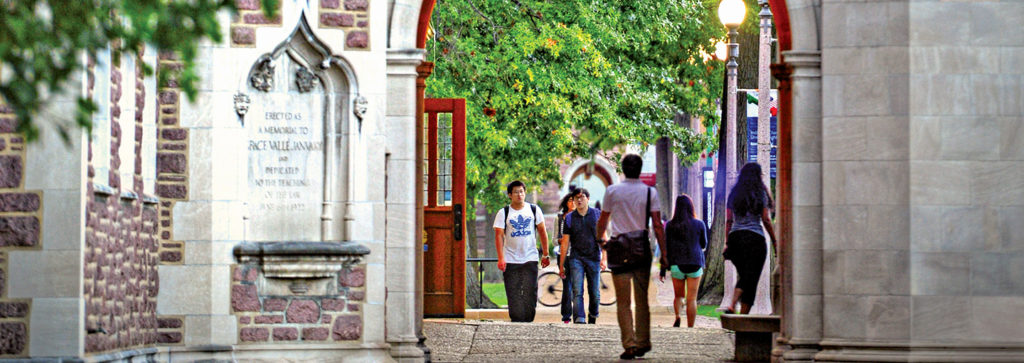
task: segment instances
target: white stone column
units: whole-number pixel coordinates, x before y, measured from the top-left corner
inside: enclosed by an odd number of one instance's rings
[[[404,361],[422,361],[424,357],[423,351],[417,347],[418,340],[416,328],[423,315],[417,313],[417,295],[422,293],[422,285],[417,284],[417,276],[422,274],[422,266],[417,264],[416,249],[421,244],[418,239],[416,199],[417,179],[422,176],[416,174],[416,122],[421,119],[416,116],[416,82],[418,74],[416,68],[424,59],[425,51],[421,49],[387,50],[387,87],[386,132],[388,136],[386,178],[387,182],[386,215],[387,220],[386,249],[386,339],[392,346],[391,354],[393,358]]]
[[[783,52],[783,61],[791,66],[792,110],[782,110],[791,113],[792,161],[792,241],[782,241],[781,246],[787,249],[791,264],[784,267],[792,277],[790,285],[784,287],[784,305],[782,309],[787,343],[791,348],[784,356],[785,361],[810,361],[818,350],[817,346],[822,334],[821,306],[822,300],[822,257],[821,141],[821,85],[820,52],[808,50],[795,50]]]

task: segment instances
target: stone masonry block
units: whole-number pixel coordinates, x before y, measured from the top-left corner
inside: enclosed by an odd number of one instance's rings
[[[239,10],[260,10],[260,0],[235,0],[236,5]]]
[[[16,118],[5,117],[0,119],[0,133],[11,133],[15,132],[18,124]]]
[[[247,24],[281,24],[282,20],[280,14],[273,19],[268,19],[261,13],[250,13],[243,15],[243,22]]]
[[[242,328],[240,331],[240,341],[267,341],[269,337],[269,330],[266,328]]]
[[[157,193],[159,197],[165,198],[180,199],[184,199],[187,195],[187,191],[186,186],[182,185],[168,184],[159,184],[157,187]]]
[[[321,25],[325,26],[336,27],[349,27],[353,26],[355,22],[354,17],[350,14],[325,13],[320,15],[320,19]]]
[[[186,172],[187,164],[187,160],[185,155],[180,153],[162,153],[157,154],[157,170],[161,173],[175,173],[182,174]]]
[[[323,310],[330,311],[343,311],[346,303],[345,300],[339,299],[324,299],[321,303]]]
[[[268,312],[284,311],[288,305],[288,300],[269,298],[264,300],[263,309]]]
[[[279,324],[283,322],[283,316],[279,315],[263,315],[255,317],[254,322],[257,324]]]
[[[361,337],[362,327],[362,323],[361,316],[355,315],[343,315],[336,318],[332,331],[332,338],[335,340],[356,340]]]
[[[0,195],[0,212],[29,212],[38,211],[40,204],[40,198],[38,194],[32,193],[4,193]]]
[[[320,310],[315,301],[309,300],[293,300],[289,306],[286,313],[288,323],[314,323],[320,320]]]
[[[181,332],[159,332],[157,336],[157,342],[167,344],[172,344],[181,343],[183,340],[183,336]]]
[[[232,285],[231,300],[231,304],[234,311],[260,311],[260,304],[258,299],[256,286],[252,285]]]
[[[162,137],[167,140],[186,140],[188,132],[184,129],[166,129],[162,131]]]
[[[362,287],[365,283],[365,270],[360,267],[349,270],[342,271],[339,277],[339,282],[341,286],[348,287]]]
[[[345,9],[352,11],[366,11],[368,7],[368,0],[345,0]]]
[[[29,308],[28,302],[0,302],[0,318],[19,318],[24,317],[27,315]]]
[[[348,298],[352,301],[362,301],[365,297],[365,291],[349,291],[348,294]]]
[[[251,27],[231,27],[231,38],[233,43],[241,45],[255,45],[255,29]]]
[[[298,339],[298,329],[293,327],[286,327],[282,328],[273,328],[273,337],[275,341],[292,341]]]
[[[367,32],[359,31],[355,31],[349,33],[346,37],[346,46],[352,48],[367,48],[369,39]]]
[[[21,157],[16,155],[0,155],[0,188],[14,188],[20,185],[23,173],[23,163]]]
[[[40,232],[40,226],[39,219],[34,216],[14,216],[10,217],[0,217],[0,247],[26,247],[37,246]]]
[[[321,328],[304,328],[302,331],[302,339],[305,340],[319,341],[326,340],[330,332],[329,328]]]
[[[322,8],[332,9],[336,9],[340,7],[340,0],[321,0],[320,3]]]
[[[179,318],[161,318],[157,320],[157,324],[158,328],[163,328],[161,329],[170,328],[181,328],[183,325],[183,320]]]
[[[24,322],[4,322],[0,324],[0,355],[17,355],[22,354],[25,349],[27,341],[27,330]]]

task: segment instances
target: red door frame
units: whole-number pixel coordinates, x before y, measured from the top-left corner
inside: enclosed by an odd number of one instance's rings
[[[466,184],[465,176],[466,150],[465,99],[424,99],[424,112],[427,116],[426,134],[427,190],[426,204],[424,208],[425,251],[424,256],[424,315],[431,317],[465,317],[465,272],[466,266],[465,245],[465,210]],[[452,113],[451,136],[451,186],[452,202],[450,206],[438,205],[438,117],[440,113]]]

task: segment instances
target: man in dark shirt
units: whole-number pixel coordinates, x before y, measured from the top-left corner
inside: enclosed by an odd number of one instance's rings
[[[565,265],[568,260],[571,273],[571,278],[574,306],[574,322],[595,324],[599,313],[600,289],[600,272],[605,268],[606,264],[596,232],[597,223],[601,212],[594,208],[589,207],[589,192],[584,188],[579,188],[574,191],[574,199],[576,210],[572,212],[565,218],[562,238],[560,242],[562,251],[569,251],[568,256],[562,253],[559,263],[560,276],[565,277]],[[588,286],[589,299],[587,321],[584,320],[583,296],[584,276]]]

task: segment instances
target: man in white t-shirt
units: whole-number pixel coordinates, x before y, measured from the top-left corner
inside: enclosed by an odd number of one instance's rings
[[[503,272],[510,319],[513,322],[532,322],[536,314],[538,266],[537,235],[539,234],[543,256],[540,261],[542,267],[547,267],[549,263],[547,235],[542,211],[535,205],[525,202],[525,184],[517,180],[508,184],[507,190],[511,203],[497,212],[494,223],[496,249],[498,257],[498,268]]]
[[[628,154],[621,160],[621,167],[626,179],[607,188],[604,198],[602,213],[598,221],[597,236],[603,236],[606,231],[611,238],[625,233],[646,229],[648,224],[648,207],[653,229],[661,251],[665,251],[665,239],[656,189],[649,187],[639,180],[643,161],[638,154]],[[620,359],[632,359],[642,356],[651,350],[649,301],[647,300],[650,277],[651,259],[630,265],[617,267],[611,266],[616,295],[617,313],[621,341],[625,351],[620,355]],[[635,320],[631,310],[631,293],[637,298]],[[661,258],[665,264],[663,253]]]

